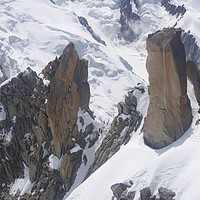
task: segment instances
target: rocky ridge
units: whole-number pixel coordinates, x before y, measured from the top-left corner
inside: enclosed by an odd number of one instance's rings
[[[120,28],[120,36],[123,37],[124,40],[128,42],[133,42],[136,38],[137,36],[131,27],[130,28],[129,21],[130,21],[134,22],[138,20],[140,20],[140,18],[138,14],[132,11],[132,5],[130,0],[123,0],[121,1],[120,10],[120,17],[119,22],[121,27]],[[134,1],[135,6],[138,8],[138,4],[137,1]]]
[[[137,110],[137,99],[136,97],[139,93],[139,95],[143,95],[145,92],[144,86],[140,83],[136,86],[135,86],[133,90],[128,92],[129,93],[125,96],[125,100],[118,103],[118,115],[114,118],[112,122],[109,130],[107,134],[104,138],[100,146],[97,150],[95,154],[95,158],[93,163],[90,168],[87,175],[88,176],[94,172],[118,151],[123,144],[127,144],[131,137],[131,134],[136,132],[138,129],[140,125],[143,118],[142,114]]]
[[[161,5],[165,7],[166,11],[168,11],[170,14],[175,15],[176,15],[177,19],[179,16],[183,16],[185,14],[186,10],[187,9],[183,6],[185,5],[180,6],[176,6],[171,3],[171,0],[162,0]]]
[[[69,191],[75,181],[78,170],[82,164],[87,165],[87,155],[83,153],[86,148],[91,148],[94,144],[103,130],[95,130],[94,118],[89,108],[89,102],[90,94],[89,85],[87,81],[88,73],[87,61],[79,58],[72,42],[63,50],[63,55],[48,64],[39,76],[34,71],[29,68],[0,87],[1,117],[0,126],[1,130],[0,135],[0,153],[1,155],[0,166],[1,173],[3,178],[0,183],[0,191],[2,194],[2,199],[15,199],[19,197],[27,199],[61,199],[67,191]],[[185,55],[184,49],[180,39],[180,34],[177,30],[171,29],[165,29],[154,34],[150,35],[147,41],[147,49],[149,53],[147,61],[147,66],[150,76],[150,104],[148,113],[144,127],[144,138],[147,144],[154,148],[161,148],[171,143],[180,137],[190,125],[192,118],[190,104],[187,95],[186,83],[187,77]],[[109,130],[95,154],[95,158],[86,175],[86,178],[103,164],[120,149],[121,145],[126,144],[129,140],[132,133],[136,132],[139,127],[143,117],[137,108],[137,98],[138,94],[142,95],[147,92],[142,84],[138,84],[135,88],[126,95],[124,101],[118,104],[118,114],[114,119]],[[13,194],[9,194],[8,186],[18,178],[23,178],[25,169],[28,165],[29,179],[33,184],[30,194],[21,194],[17,191]],[[133,199],[136,194],[130,190],[123,198],[117,197],[119,199]],[[59,166],[55,167],[51,164],[52,157],[55,158]],[[141,191],[141,199],[153,199],[144,197],[149,192]],[[160,197],[156,199],[164,199],[160,196],[167,190],[158,190]],[[197,86],[198,80],[198,76],[192,83]],[[90,120],[85,121],[83,113],[87,115]],[[172,80],[176,83],[171,86]],[[154,131],[155,125],[158,130]]]
[[[82,154],[84,148],[93,146],[98,136],[97,132],[93,128],[93,121],[88,113],[90,123],[86,122],[82,118],[82,124],[79,124],[80,116],[80,110],[84,113],[89,112],[89,102],[90,94],[89,85],[87,81],[88,72],[87,71],[87,61],[79,59],[72,42],[63,50],[63,55],[48,64],[39,76],[29,68],[3,85],[0,89],[1,114],[0,129],[0,168],[3,179],[0,179],[0,191],[2,199],[15,199],[21,194],[16,191],[11,195],[9,194],[8,187],[17,178],[23,178],[26,166],[28,166],[29,178],[32,183],[34,183],[30,194],[24,194],[24,198],[29,199],[61,199],[66,192],[70,189],[75,180],[77,171],[80,166],[83,162],[83,157],[87,156]],[[56,167],[50,164],[52,162],[51,157],[56,158],[57,162],[60,161],[60,166]]]

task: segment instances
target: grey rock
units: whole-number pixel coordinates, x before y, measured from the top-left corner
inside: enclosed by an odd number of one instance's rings
[[[144,125],[143,129],[144,133],[144,139],[147,145],[158,149],[166,146],[170,144],[180,138],[191,125],[192,118],[192,114],[191,110],[190,101],[187,95],[187,83],[186,60],[184,47],[180,37],[181,32],[179,30],[171,29],[164,29],[161,31],[159,31],[149,36],[147,40],[147,47],[148,53],[147,62],[146,66],[149,74],[149,79],[150,85],[149,89],[150,97],[150,102],[146,119]],[[172,80],[173,82],[173,88],[172,85]]]
[[[113,185],[112,184],[111,189],[112,191],[114,196],[118,199],[120,199],[121,195],[122,197],[123,192],[127,190],[128,186],[125,184],[121,183],[117,183]]]
[[[144,189],[140,190],[140,199],[143,200],[149,200],[151,196],[151,192],[149,187],[145,187],[147,188],[142,188]]]
[[[173,200],[176,195],[175,192],[172,191],[172,190],[165,188],[161,187],[158,189],[159,195],[161,200]]]
[[[180,6],[176,6],[172,4],[170,0],[162,0],[161,5],[165,7],[165,8],[170,14],[175,15],[178,17],[181,15],[182,17],[186,12],[186,7],[185,9],[184,5]]]

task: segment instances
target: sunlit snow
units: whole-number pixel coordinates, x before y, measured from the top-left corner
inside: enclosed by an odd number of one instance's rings
[[[119,22],[120,13],[119,8],[120,0],[92,0],[79,0],[75,1],[55,0],[56,6],[49,0],[0,0],[0,58],[5,68],[5,73],[10,79],[20,71],[30,67],[40,73],[48,62],[61,55],[64,48],[69,42],[74,42],[80,58],[86,58],[89,62],[89,79],[91,94],[90,107],[96,117],[97,124],[106,134],[108,126],[117,112],[116,104],[123,99],[127,92],[139,83],[143,83],[145,87],[148,86],[148,76],[145,66],[147,53],[145,49],[145,42],[148,34],[156,31],[165,27],[181,27],[195,36],[200,46],[200,19],[199,10],[200,2],[196,0],[170,0],[176,5],[185,4],[187,11],[185,15],[177,21],[176,17],[169,15],[160,4],[161,0],[140,0],[141,6],[138,11],[142,20],[132,27],[139,36],[138,40],[128,44],[117,36],[120,29]],[[167,147],[160,150],[153,150],[144,144],[141,128],[135,133],[133,133],[131,141],[120,149],[114,156],[79,186],[94,158],[94,153],[103,138],[103,134],[98,143],[90,149],[86,147],[83,151],[83,155],[87,155],[87,164],[82,163],[80,167],[74,184],[69,192],[65,196],[64,200],[106,200],[111,199],[112,195],[110,188],[111,184],[133,180],[132,190],[139,190],[149,185],[154,194],[160,186],[169,188],[176,192],[176,200],[199,200],[200,158],[200,125],[195,123],[199,119],[198,108],[191,83],[188,88],[193,110],[193,122],[191,127],[182,138]],[[27,167],[25,165],[24,178],[17,179],[10,186],[10,194],[14,195],[19,190],[21,195],[30,192],[33,185],[29,179]],[[107,46],[98,43],[78,21],[78,16],[84,16],[94,31],[105,42]],[[145,95],[138,94],[138,110],[145,116],[147,111],[149,98],[146,91]],[[53,169],[59,169],[61,160],[52,154],[49,158],[49,166]],[[77,121],[79,130],[85,129],[89,121],[83,126]],[[76,145],[71,153],[81,149]],[[5,114],[2,110],[0,118],[5,119]],[[88,120],[88,115],[78,112]]]

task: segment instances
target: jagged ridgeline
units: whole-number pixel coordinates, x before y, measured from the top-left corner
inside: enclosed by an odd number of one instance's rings
[[[147,92],[143,84],[139,84],[129,91],[124,100],[118,104],[118,113],[111,124],[109,130],[103,130],[103,126],[98,124],[94,119],[93,112],[89,109],[90,91],[88,80],[88,62],[85,60],[80,60],[72,42],[64,50],[62,55],[49,63],[38,76],[30,67],[25,71],[20,73],[15,77],[5,83],[0,88],[1,117],[0,122],[0,168],[1,172],[0,189],[2,199],[15,199],[19,197],[27,199],[46,199],[51,200],[62,199],[68,190],[69,191],[77,179],[77,186],[86,178],[103,164],[119,150],[122,144],[126,144],[129,141],[131,132],[136,132],[140,125],[143,118],[142,114],[137,109],[137,95],[141,96]],[[18,178],[27,179],[26,185],[30,189],[21,190],[16,186]],[[104,138],[100,145],[95,145],[98,138],[102,134]],[[83,166],[85,172],[81,172],[81,178],[78,178],[78,170]]]
[[[9,186],[17,178],[23,178],[27,171],[30,181],[34,183],[31,195],[25,194],[23,198],[30,199],[61,199],[66,192],[70,189],[76,177],[77,170],[83,162],[83,157],[86,165],[87,161],[87,157],[83,155],[83,149],[92,147],[98,137],[97,131],[95,132],[93,123],[92,114],[89,110],[90,89],[87,81],[88,75],[88,62],[85,60],[80,60],[72,42],[64,50],[61,56],[48,64],[39,76],[34,71],[29,68],[25,71],[20,73],[15,77],[5,83],[0,89],[1,114],[0,129],[0,187],[1,199],[14,199],[23,194],[16,191],[13,196],[9,195]],[[87,119],[86,123],[82,116],[83,112]],[[77,125],[78,120],[82,121]]]

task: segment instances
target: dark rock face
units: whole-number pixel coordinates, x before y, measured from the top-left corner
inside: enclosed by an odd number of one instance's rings
[[[199,105],[200,105],[200,49],[198,45],[197,44],[196,39],[189,33],[191,32],[184,32],[182,29],[182,33],[181,38],[185,48],[187,64],[187,73],[188,77],[191,81],[194,87],[194,88],[196,99]]]
[[[138,129],[143,118],[141,113],[137,110],[137,99],[134,95],[135,92],[144,93],[144,88],[142,87],[136,86],[133,91],[128,92],[128,95],[125,96],[125,101],[118,104],[118,115],[116,116],[111,124],[110,130],[103,140],[102,143],[95,153],[95,159],[88,172],[88,175],[95,171],[102,165],[119,150],[122,144],[126,144],[129,140],[130,138],[130,134]]]
[[[182,32],[181,39],[184,45],[186,54],[186,60],[189,61],[193,61],[196,65],[198,69],[199,71],[200,69],[200,49],[198,45],[197,44],[196,40],[194,36],[189,33],[191,32],[184,32],[182,29]]]
[[[144,133],[144,139],[147,144],[148,145],[154,148],[161,148],[166,146],[170,144],[182,136],[189,127],[191,123],[192,117],[190,102],[187,95],[187,82],[186,63],[185,50],[180,38],[180,32],[173,29],[164,29],[163,31],[159,31],[154,34],[150,35],[147,40],[147,49],[148,53],[147,62],[146,66],[149,73],[149,79],[150,85],[149,89],[150,95],[150,103],[147,116],[143,127]]]
[[[135,14],[137,13],[132,12],[132,6],[130,0],[123,0],[121,1],[120,10],[120,19],[119,21],[121,26],[120,31],[121,31],[121,35],[127,42],[131,42],[135,40],[133,39],[136,39],[136,35],[132,29],[129,25],[128,21],[136,21],[140,19],[139,15]],[[138,7],[138,5],[137,1],[135,1],[133,2],[137,5],[135,6]]]
[[[29,68],[25,72],[21,73],[0,88],[0,106],[1,110],[0,131],[0,169],[1,173],[0,186],[0,191],[2,199],[7,199],[18,198],[19,192],[12,198],[9,194],[7,186],[16,179],[24,176],[24,165],[28,166],[30,179],[34,184],[30,195],[26,194],[23,198],[30,199],[37,199],[41,200],[45,199],[52,200],[62,199],[63,195],[68,191],[74,182],[77,171],[83,161],[83,150],[86,144],[86,137],[90,147],[94,144],[98,136],[93,132],[92,123],[79,133],[77,122],[79,109],[83,112],[89,111],[89,104],[90,92],[89,85],[87,81],[88,74],[87,61],[79,59],[72,43],[70,43],[65,49],[62,56],[49,63],[42,72],[42,78],[37,76],[37,74]],[[60,161],[60,166],[56,169],[50,167],[50,155],[57,156]],[[77,150],[71,151],[77,145],[81,147]],[[83,124],[85,119],[82,119]]]
[[[81,16],[78,17],[80,24],[81,22],[81,26],[82,24],[92,36],[96,41],[106,46],[105,40],[104,42],[100,37],[100,36],[97,35],[92,28],[88,23],[87,19]]]
[[[186,67],[187,65],[187,73],[188,77],[191,81],[193,85],[196,98],[197,101],[200,106],[200,73],[196,65],[193,61],[188,61]]]
[[[171,14],[174,15],[178,16],[176,17],[183,16],[185,14],[186,10],[184,6],[185,5],[180,6],[176,6],[172,4],[171,5],[171,0],[162,0],[161,5],[165,7],[166,11],[167,11]]]

